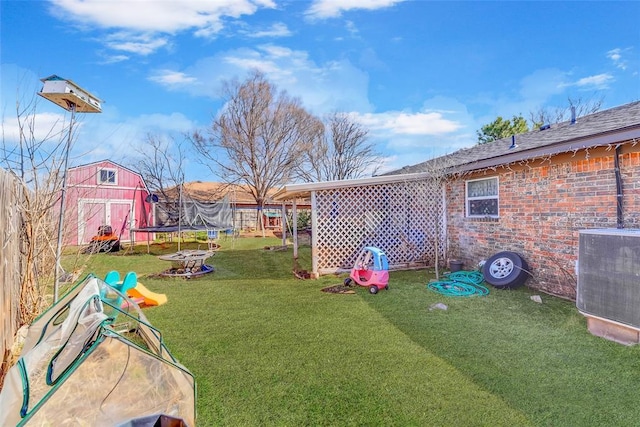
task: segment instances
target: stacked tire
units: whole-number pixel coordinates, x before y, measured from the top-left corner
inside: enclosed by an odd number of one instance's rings
[[[528,266],[524,258],[517,253],[509,251],[503,251],[497,253],[489,258],[484,264],[482,269],[484,280],[495,288],[502,289],[509,289],[516,288],[522,285],[530,275],[528,271]]]

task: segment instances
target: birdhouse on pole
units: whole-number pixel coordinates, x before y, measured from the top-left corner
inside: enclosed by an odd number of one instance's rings
[[[68,111],[74,107],[76,112],[81,113],[101,113],[101,100],[80,87],[72,81],[64,79],[56,75],[52,75],[41,80],[44,84],[43,89],[37,94],[53,102]]]

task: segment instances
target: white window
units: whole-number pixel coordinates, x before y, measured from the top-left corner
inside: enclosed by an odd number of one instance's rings
[[[466,213],[468,217],[499,217],[499,210],[498,177],[493,177],[484,179],[472,180],[466,182]]]
[[[98,184],[117,185],[116,172],[118,172],[114,169],[99,169],[98,172]]]

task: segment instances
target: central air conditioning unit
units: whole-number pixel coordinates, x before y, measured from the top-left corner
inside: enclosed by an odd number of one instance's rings
[[[581,230],[579,234],[578,281],[576,305],[579,311],[587,317],[587,325],[592,334],[627,345],[640,343],[640,229],[593,229],[591,230]]]

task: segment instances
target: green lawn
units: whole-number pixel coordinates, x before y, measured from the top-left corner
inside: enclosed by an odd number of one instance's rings
[[[198,426],[292,426],[310,425],[356,426],[640,426],[640,347],[623,346],[589,335],[585,321],[571,302],[542,295],[542,305],[529,299],[535,293],[525,287],[511,292],[492,289],[488,297],[444,297],[425,288],[432,275],[426,271],[391,272],[390,289],[373,296],[359,286],[355,295],[321,293],[322,287],[341,283],[344,276],[302,281],[292,276],[292,251],[267,251],[264,247],[281,243],[273,238],[241,238],[222,242],[222,248],[210,261],[217,272],[194,280],[151,277],[170,265],[156,258],[161,249],[154,246],[148,256],[144,245],[134,254],[100,254],[84,260],[85,270],[102,276],[110,269],[138,271],[140,282],[153,291],[167,294],[168,304],[144,310],[151,323],[162,331],[170,351],[195,375],[198,388]],[[310,269],[310,250],[302,248],[301,267]],[[448,310],[429,310],[437,302],[447,303]],[[175,247],[161,250],[170,253]]]

